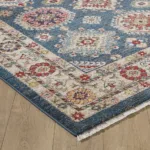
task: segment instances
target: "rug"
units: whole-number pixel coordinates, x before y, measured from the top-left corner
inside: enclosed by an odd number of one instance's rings
[[[100,131],[149,105],[150,93],[150,0],[0,0],[0,78],[4,81],[48,116],[54,120],[62,127],[75,136],[80,141],[87,138]]]

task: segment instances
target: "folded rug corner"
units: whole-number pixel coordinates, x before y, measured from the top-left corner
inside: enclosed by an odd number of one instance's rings
[[[150,12],[150,0],[143,0],[73,0],[0,0],[0,78],[28,100],[40,110],[77,138],[80,141],[89,137],[149,105],[150,105]]]

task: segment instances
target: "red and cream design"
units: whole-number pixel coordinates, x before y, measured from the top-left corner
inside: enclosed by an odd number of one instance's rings
[[[0,43],[0,66],[5,69],[22,82],[51,104],[69,117],[73,120],[77,122],[87,118],[93,115],[102,110],[117,104],[118,103],[150,87],[150,48],[140,51],[132,55],[128,56],[110,64],[104,66],[99,69],[93,71],[89,73],[84,73],[81,71],[46,49],[33,41],[5,23],[0,20],[0,36],[1,34]],[[3,48],[6,40],[8,44],[10,39],[14,41],[9,43],[13,43],[12,49],[10,46],[5,50]]]
[[[12,6],[23,7],[31,0],[0,0],[0,5],[1,7]]]
[[[16,19],[15,18],[15,23],[21,26],[26,29],[31,30],[35,30],[33,29],[40,30],[46,30],[54,28],[59,27],[70,22],[70,21],[74,19],[75,14],[71,12],[70,11],[63,8],[55,7],[41,7],[43,8],[39,8],[24,12],[22,14],[18,15]]]
[[[40,76],[48,76],[49,74],[53,74],[55,72],[56,68],[55,66],[51,65],[48,63],[44,63],[46,62],[42,63],[38,63],[34,65],[32,65],[29,70],[29,73],[30,71],[31,75]]]
[[[117,28],[117,29],[129,34],[150,34],[150,11],[128,11],[130,12],[125,12],[121,14],[120,14],[115,17],[114,18],[112,22],[112,26],[116,28]]]
[[[117,2],[117,0],[78,0],[76,3],[74,8],[77,9],[83,9],[98,10],[114,10],[116,6]]]
[[[139,66],[129,66],[121,70],[120,74],[125,78],[129,80],[136,80],[134,81],[138,80],[141,80],[147,77],[147,73],[146,70],[143,69],[138,67]]]
[[[69,54],[71,57],[75,57],[76,55],[80,55],[85,57],[89,56],[94,57],[98,57],[99,55],[106,54],[110,54],[113,49],[117,49],[118,48],[117,45],[116,33],[112,31],[103,31],[91,29],[90,30],[86,30],[80,31],[81,30],[69,31],[67,32],[67,36],[61,40],[61,42],[62,48],[59,49],[59,53],[65,54]]]

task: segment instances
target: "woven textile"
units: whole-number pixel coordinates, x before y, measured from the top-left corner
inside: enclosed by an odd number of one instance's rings
[[[150,4],[150,0],[58,0],[0,0],[0,77],[8,84],[43,112],[54,120],[73,135],[78,136],[79,141],[84,139],[137,111],[148,105],[150,97]]]

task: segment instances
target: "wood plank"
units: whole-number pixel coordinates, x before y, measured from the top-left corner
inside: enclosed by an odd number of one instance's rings
[[[148,121],[147,108],[144,109],[130,117],[126,120],[128,126],[125,127],[125,123],[122,123],[122,127],[124,128],[123,134],[124,133],[122,142],[123,141],[122,145],[127,145],[125,146],[132,150],[149,150],[150,148],[149,140],[150,136],[150,126]]]
[[[110,127],[104,130],[104,137],[103,135],[104,141],[104,150],[118,150],[117,148],[119,147],[121,149],[120,143],[122,139],[122,133],[121,126],[118,122],[117,124],[113,125]]]
[[[136,114],[131,116],[117,124],[110,128],[106,130],[105,129],[104,138],[104,150],[113,150],[111,149],[120,150],[149,150],[150,148],[150,144],[148,143],[150,136],[150,126],[148,122],[148,117],[146,109],[143,110]]]
[[[53,150],[76,150],[76,146],[77,142],[76,138],[60,126],[56,124],[54,137]]]
[[[3,145],[2,150],[52,150],[53,144],[54,125],[55,125],[54,121],[53,121],[44,114],[37,109],[21,96],[22,95],[17,94],[14,103],[11,113],[10,119],[8,123],[7,132],[4,141]]]
[[[138,113],[140,114],[136,115],[134,122],[135,120],[135,125],[134,129],[135,129],[137,133],[137,137],[139,138],[139,144],[141,149],[145,150],[149,150],[150,148],[150,141],[149,143],[150,135],[150,127],[148,115],[147,110],[149,108],[146,108],[142,111]]]
[[[91,137],[86,140],[82,141],[83,142],[78,142],[76,138],[76,137],[73,136],[69,133],[63,129],[63,128],[56,124],[55,131],[53,147],[53,150],[103,150],[103,132],[102,132]]]
[[[8,120],[10,115],[11,109],[15,95],[15,91],[12,89],[1,80],[0,81],[0,148],[2,145],[3,140],[5,133],[5,132],[7,125]]]

